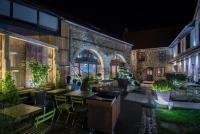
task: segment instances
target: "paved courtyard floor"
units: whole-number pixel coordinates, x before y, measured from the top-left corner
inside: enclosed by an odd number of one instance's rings
[[[114,134],[137,134],[140,128],[140,124],[142,115],[142,105],[139,103],[135,102],[125,99],[129,93],[122,95],[121,104],[121,110],[118,121],[117,122],[114,132]],[[61,121],[59,124],[59,122],[55,124],[53,128],[50,132],[50,134],[80,134],[89,133],[88,130],[83,130],[74,128],[70,128],[64,125],[63,126],[64,122]],[[104,133],[98,132],[94,132],[94,134],[102,134]]]

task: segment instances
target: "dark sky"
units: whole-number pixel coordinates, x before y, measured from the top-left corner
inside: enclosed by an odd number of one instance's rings
[[[172,26],[183,26],[190,22],[194,14],[195,8],[196,8],[197,0],[137,0],[79,0],[26,0],[28,1],[32,1],[36,3],[41,3],[40,5],[44,6],[53,11],[55,11],[63,16],[72,16],[75,18],[74,20],[79,22],[80,20],[85,23],[90,24],[101,29],[103,31],[117,37],[121,37],[125,27],[127,27],[129,31],[133,31],[144,30],[163,27]]]

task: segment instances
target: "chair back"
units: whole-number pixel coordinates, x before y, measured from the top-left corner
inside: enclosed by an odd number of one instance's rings
[[[84,99],[80,97],[73,97],[72,95],[71,99],[72,105],[77,104],[81,105],[84,104]]]
[[[62,95],[55,95],[55,99],[56,105],[57,106],[61,103],[67,103],[67,99],[66,96]]]
[[[44,106],[46,102],[46,93],[44,92],[40,92],[36,94],[35,99],[35,105],[40,106]]]
[[[35,125],[36,129],[40,124],[42,124],[47,121],[50,120],[51,120],[51,123],[53,121],[55,113],[55,109],[53,110],[48,112],[35,118],[36,122]]]

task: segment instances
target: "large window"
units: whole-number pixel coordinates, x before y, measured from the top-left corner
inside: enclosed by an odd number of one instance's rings
[[[52,29],[56,31],[58,30],[58,18],[51,15],[47,14],[43,12],[39,12],[39,25]]]
[[[33,87],[32,81],[32,77],[31,77],[29,68],[28,67],[28,62],[32,59],[34,59],[41,63],[46,64],[49,66],[48,79],[48,83],[52,83],[53,81],[53,68],[52,70],[53,64],[53,55],[52,57],[53,50],[50,48],[39,46],[24,42],[16,39],[10,38],[10,45],[9,49],[10,63],[11,74],[15,83],[18,88],[31,87]]]
[[[123,60],[122,60],[120,56],[116,55],[111,59],[110,67],[111,65],[111,73],[113,78],[115,78],[117,74],[117,71],[118,73],[120,69],[119,68],[124,66],[125,64]]]
[[[97,77],[95,76],[99,73],[101,73],[100,70],[100,62],[96,54],[89,50],[85,50],[81,52],[78,56],[77,58],[76,56],[76,62],[75,60],[76,64],[75,65],[77,69],[76,70],[77,73],[82,74],[80,75],[84,77],[86,76],[90,76],[88,75],[95,77]]]
[[[0,0],[0,14],[6,16],[10,16],[10,1],[6,0]]]
[[[37,24],[37,10],[31,8],[15,3],[13,5],[13,17],[17,19],[31,23]]]
[[[10,16],[10,1],[6,0],[0,0],[0,14],[6,16]]]
[[[50,14],[50,13],[43,12],[37,9],[38,8],[33,8],[29,6],[23,4],[19,4],[16,2],[5,0],[0,0],[0,15],[11,17],[15,18],[14,19],[22,21],[41,26],[41,28],[46,28],[44,29],[50,30],[56,32],[58,31],[59,27],[59,18],[55,16]],[[12,16],[11,14],[12,12]],[[14,6],[11,6],[12,5]]]

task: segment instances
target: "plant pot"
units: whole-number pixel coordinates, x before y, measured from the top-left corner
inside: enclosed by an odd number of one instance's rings
[[[170,101],[170,97],[171,93],[170,91],[161,91],[163,92],[159,91],[156,91],[157,97],[158,102],[163,103],[169,102]]]

